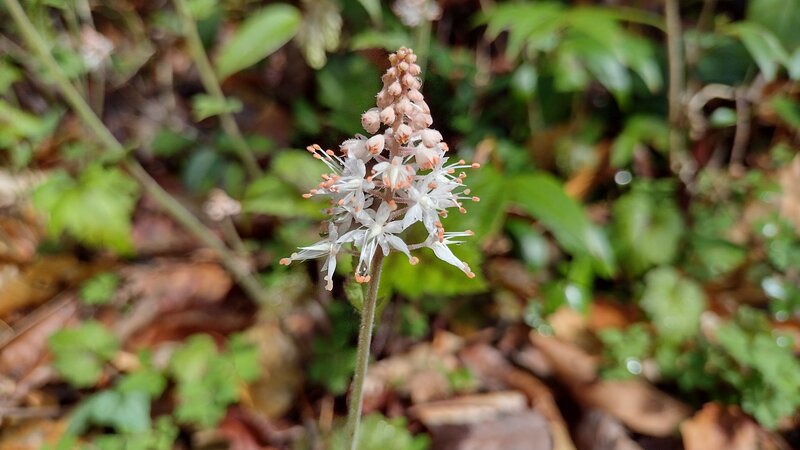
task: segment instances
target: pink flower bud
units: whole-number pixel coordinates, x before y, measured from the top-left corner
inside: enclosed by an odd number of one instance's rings
[[[366,141],[366,145],[369,152],[374,155],[382,152],[384,148],[385,142],[384,136],[382,134],[378,134],[371,137]]]
[[[412,130],[410,126],[404,123],[399,126],[394,136],[396,140],[402,144],[407,143],[410,136],[412,132]]]
[[[431,148],[435,146],[442,141],[442,136],[437,130],[431,129],[424,129],[420,134],[423,144],[427,147]]]
[[[421,72],[421,68],[419,65],[415,64],[411,64],[409,67],[408,73],[414,76],[418,76]],[[414,55],[414,60],[416,60],[416,55]]]
[[[380,113],[380,121],[387,125],[392,125],[395,120],[395,112],[393,107],[390,106],[383,109]]]
[[[403,85],[409,88],[413,88],[412,87],[417,81],[417,79],[413,76],[409,74],[405,74],[402,79],[402,81]]]
[[[377,132],[380,126],[380,117],[378,112],[378,108],[372,108],[362,114],[361,121],[362,126],[368,133],[373,134]]]
[[[401,84],[396,81],[389,85],[389,86],[386,90],[390,95],[394,96],[398,96],[402,91]]]
[[[407,95],[410,100],[416,103],[423,101],[423,96],[419,90],[415,89],[412,89],[408,91]]]

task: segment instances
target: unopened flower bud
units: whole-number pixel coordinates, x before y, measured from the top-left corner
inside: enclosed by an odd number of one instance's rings
[[[423,112],[419,112],[413,115],[412,120],[412,124],[414,127],[419,129],[426,128],[431,125],[433,121],[431,115]]]
[[[436,130],[432,129],[424,129],[420,134],[421,140],[425,146],[431,148],[437,145],[443,139],[441,133]]]
[[[377,108],[372,108],[362,114],[361,121],[362,126],[369,134],[373,134],[377,132],[380,126],[380,116]]]
[[[403,85],[407,87],[408,88],[412,88],[416,89],[416,87],[411,87],[416,83],[417,79],[415,77],[407,73],[403,76],[402,81]]]
[[[422,102],[423,100],[423,96],[419,90],[415,89],[410,89],[407,94],[407,97],[412,101],[416,103]]]
[[[412,132],[412,128],[406,124],[401,124],[397,129],[395,136],[394,136],[396,140],[402,144],[407,143],[410,136]]]
[[[403,61],[398,64],[398,69],[402,72],[408,71],[409,65],[407,62]]]
[[[408,73],[414,76],[418,76],[421,72],[421,68],[419,65],[415,64],[411,64],[409,67]],[[416,59],[416,55],[414,55],[414,59]]]
[[[366,145],[368,150],[371,154],[378,154],[382,152],[384,148],[385,142],[384,135],[380,134],[371,137],[366,141]]]
[[[387,125],[392,125],[395,120],[395,112],[393,107],[390,106],[383,109],[380,113],[380,121]]]
[[[386,90],[390,95],[394,96],[398,96],[402,91],[401,84],[396,81],[389,85],[389,86]]]

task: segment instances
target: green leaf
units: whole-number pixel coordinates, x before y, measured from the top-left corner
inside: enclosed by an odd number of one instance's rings
[[[106,272],[97,275],[83,283],[80,289],[80,298],[83,303],[90,305],[102,305],[110,302],[121,278],[117,274],[110,272]]]
[[[800,47],[800,36],[797,32],[800,27],[800,3],[796,0],[751,0],[747,2],[747,12],[746,17],[748,21],[760,24],[763,27],[772,31],[781,42],[785,49],[791,49]]]
[[[538,173],[531,175],[519,175],[509,180],[506,188],[512,201],[541,222],[556,238],[565,250],[575,255],[588,255],[592,257],[599,272],[609,277],[616,271],[615,263],[609,242],[601,230],[591,223],[579,203],[566,194],[560,182],[550,174]]]
[[[662,117],[643,115],[633,115],[626,122],[622,132],[618,134],[613,143],[611,151],[611,165],[616,168],[626,167],[632,160],[635,150],[645,146],[651,146],[656,149],[663,152],[667,150],[669,129],[667,124]]]
[[[709,121],[712,126],[718,128],[723,128],[733,126],[737,123],[737,114],[735,110],[731,108],[723,107],[719,107],[714,110],[709,118]]]
[[[614,219],[612,231],[618,259],[628,272],[635,275],[643,272],[652,267],[671,263],[677,254],[684,229],[683,218],[672,196],[672,189],[668,186],[648,183],[635,185],[631,191],[616,201],[612,208]]]
[[[48,233],[55,238],[65,231],[90,246],[111,249],[121,253],[130,253],[133,249],[131,238],[131,218],[139,189],[137,184],[126,174],[115,168],[105,169],[97,163],[88,168],[75,180],[64,172],[57,172],[33,192],[33,201],[36,208],[49,216]]]
[[[693,280],[682,276],[672,267],[662,267],[650,271],[646,277],[646,286],[640,301],[641,308],[647,313],[658,333],[659,339],[666,342],[679,343],[695,337],[699,330],[700,316],[706,308],[706,297],[700,285]]]
[[[150,399],[147,393],[139,391],[121,392],[114,390],[107,390],[95,394],[82,403],[73,414],[67,432],[72,435],[83,434],[91,425],[110,426],[120,433],[142,433],[150,430]]]
[[[380,24],[382,20],[382,9],[380,0],[358,0],[361,5],[367,12],[373,24]]]
[[[779,117],[796,130],[800,130],[800,105],[786,96],[776,96],[771,99],[770,104],[775,110]]]
[[[96,383],[102,374],[103,366],[106,362],[112,359],[119,347],[118,339],[97,321],[88,321],[75,328],[60,330],[49,337],[48,342],[50,349],[54,356],[54,367],[64,378],[76,387],[91,387]]]
[[[214,96],[203,94],[197,94],[192,99],[193,115],[196,121],[201,121],[210,117],[228,113],[233,114],[241,111],[243,106],[242,102],[236,98],[228,97],[220,99]]]
[[[358,448],[365,450],[383,450],[387,448],[387,443],[391,443],[392,450],[426,450],[430,448],[430,438],[424,434],[414,436],[408,431],[406,419],[401,417],[389,419],[378,413],[373,413],[363,417],[358,438]],[[329,449],[334,450],[343,450],[350,447],[344,428],[336,429]]]
[[[740,38],[767,81],[772,81],[776,78],[777,72],[780,66],[785,64],[789,61],[789,57],[779,41],[772,32],[758,24],[744,21],[733,24],[727,28],[729,33]]]
[[[239,27],[231,39],[220,48],[216,62],[217,70],[222,78],[226,77],[259,62],[277,50],[294,37],[299,27],[301,19],[300,13],[295,7],[288,4],[279,3],[267,6],[249,16]]]
[[[300,192],[287,183],[272,174],[268,174],[250,184],[246,189],[241,203],[244,212],[265,214],[289,218],[296,217],[314,219],[321,219],[325,217],[322,211],[326,205],[322,202],[302,198]]]

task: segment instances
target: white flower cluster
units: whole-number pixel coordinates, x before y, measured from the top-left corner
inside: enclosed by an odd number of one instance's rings
[[[345,244],[351,243],[361,253],[354,278],[361,283],[369,281],[372,262],[379,248],[385,256],[392,250],[402,252],[413,265],[419,260],[410,254],[412,250],[429,247],[437,257],[459,268],[469,277],[475,276],[468,265],[456,257],[448,246],[461,243],[457,238],[473,235],[470,231],[446,233],[439,218],[446,217],[448,208],[456,208],[464,214],[463,200],[478,201],[462,183],[467,174],[458,171],[465,168],[478,168],[479,164],[467,164],[462,160],[450,164],[446,155],[448,148],[439,132],[428,127],[432,125],[430,110],[421,93],[420,68],[411,49],[402,48],[388,58],[392,65],[382,77],[383,87],[377,95],[377,106],[362,114],[362,125],[371,137],[359,135],[342,143],[339,153],[313,145],[307,149],[327,165],[331,172],[322,176],[323,181],[303,197],[322,196],[330,198],[331,204],[327,237],[281,260],[281,264],[287,265],[294,261],[326,257],[324,268],[327,289],[331,291],[337,256]],[[422,223],[428,233],[428,238],[420,243],[408,245],[400,234],[418,222]]]

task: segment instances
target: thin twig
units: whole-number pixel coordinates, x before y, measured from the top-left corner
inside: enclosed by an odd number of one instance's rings
[[[185,0],[173,0],[181,20],[185,38],[186,38],[190,54],[194,62],[205,90],[220,103],[224,103],[226,99],[221,87],[220,83],[208,58],[197,30],[196,24]],[[222,112],[220,116],[220,121],[224,130],[231,138],[234,148],[249,174],[254,179],[263,174],[252,150],[244,138],[235,120],[230,112]]]
[[[684,87],[684,81],[685,63],[683,58],[679,4],[678,0],[665,0],[664,8],[665,12],[667,29],[668,58],[669,74],[668,104],[669,112],[669,150],[671,167],[674,173],[679,174],[686,159],[684,138],[681,127],[681,97]]]
[[[362,410],[363,396],[363,388],[368,366],[373,326],[374,326],[378,291],[382,268],[383,255],[379,248],[373,258],[367,294],[363,304],[357,351],[356,367],[351,391],[346,428],[346,435],[349,441],[351,450],[357,450],[358,444],[358,435]]]
[[[148,195],[182,226],[200,241],[218,254],[221,262],[253,299],[260,301],[265,299],[260,285],[250,272],[216,235],[212,232],[179,202],[163,189],[145,170],[136,160],[126,160],[121,163],[140,184]],[[30,21],[18,0],[4,0],[8,10],[30,48],[44,65],[58,89],[72,108],[96,137],[112,152],[119,155],[126,154],[123,146],[105,125],[71,83],[50,53],[46,43]]]
[[[740,87],[736,92],[736,111],[737,117],[735,133],[731,151],[730,164],[729,168],[732,173],[741,173],[742,163],[748,142],[750,138],[751,105],[747,96],[747,87]]]

